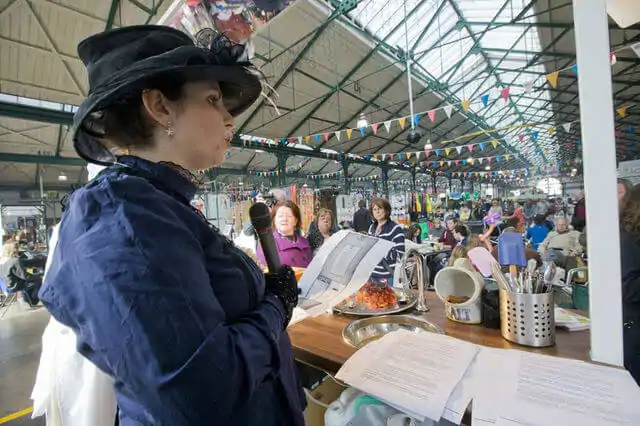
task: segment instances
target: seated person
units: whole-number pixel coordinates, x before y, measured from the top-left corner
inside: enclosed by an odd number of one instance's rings
[[[432,225],[429,229],[429,233],[433,238],[438,239],[442,236],[445,230],[442,225],[442,223],[440,219],[439,218],[435,218],[432,223]]]
[[[307,237],[314,253],[324,244],[325,240],[339,230],[334,227],[334,222],[332,212],[325,208],[321,208],[318,212],[314,222],[317,226],[311,227]]]
[[[454,247],[458,244],[453,234],[455,228],[458,223],[457,219],[453,218],[448,218],[446,221],[446,228],[442,236],[438,240],[438,242],[442,243],[447,246]]]
[[[556,220],[556,230],[549,232],[547,236],[539,246],[539,251],[543,258],[551,251],[555,251],[559,252],[564,256],[571,256],[581,254],[584,248],[579,243],[580,233],[569,229],[566,218],[561,217]]]
[[[465,225],[459,224],[454,228],[454,229],[453,233],[454,237],[457,242],[456,246],[459,246],[466,247],[467,243],[467,239],[469,235],[469,231],[467,227]]]
[[[284,202],[280,202],[273,208],[272,212],[274,224],[276,229],[273,234],[281,262],[292,267],[299,267],[306,268],[309,264],[313,256],[311,245],[307,239],[301,236],[300,228],[301,222],[301,216],[300,211],[297,205],[289,200]],[[266,266],[266,260],[261,245],[258,245],[257,252],[257,256],[262,265]]]
[[[537,251],[540,245],[546,238],[550,231],[544,224],[545,217],[542,215],[536,215],[534,218],[534,226],[526,230],[526,238],[531,241],[531,245],[533,249]]]
[[[9,241],[3,245],[2,252],[0,259],[0,273],[5,283],[7,289],[12,292],[21,292],[23,301],[31,307],[36,307],[39,303],[38,293],[42,284],[42,278],[28,273],[24,267],[19,257],[19,245],[14,241]]]
[[[405,240],[409,240],[417,244],[421,244],[421,237],[422,231],[418,224],[413,224],[408,228],[406,229],[405,234]]]

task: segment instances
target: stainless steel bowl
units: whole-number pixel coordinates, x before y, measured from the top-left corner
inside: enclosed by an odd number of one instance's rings
[[[414,316],[404,315],[387,315],[362,319],[351,322],[344,328],[342,333],[343,339],[346,343],[358,349],[373,341],[380,339],[386,334],[396,330],[403,329],[415,332],[431,332],[440,334],[444,334],[443,330],[438,326]]]

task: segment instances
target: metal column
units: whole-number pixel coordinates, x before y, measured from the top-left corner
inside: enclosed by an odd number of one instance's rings
[[[586,214],[586,226],[588,230],[590,316],[591,320],[591,358],[595,361],[622,366],[623,360],[620,252],[616,182],[616,160],[614,130],[614,113],[611,75],[608,21],[604,0],[573,0],[580,107],[580,118],[583,150]]]
[[[388,166],[384,163],[381,167],[382,182],[383,190],[383,194],[386,199],[389,199],[389,195],[388,174]]]

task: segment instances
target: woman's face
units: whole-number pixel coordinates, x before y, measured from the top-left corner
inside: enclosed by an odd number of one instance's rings
[[[452,232],[455,226],[455,222],[452,220],[447,220],[446,223],[447,228]]]
[[[463,239],[463,238],[462,234],[459,233],[454,231],[453,234],[454,237],[456,241],[462,241]]]
[[[297,224],[297,220],[290,207],[280,207],[277,211],[275,217],[275,226],[279,233],[285,236],[290,236],[294,234],[294,231]]]
[[[375,205],[372,208],[372,212],[373,216],[376,221],[381,221],[386,219],[386,213],[384,209]]]
[[[618,197],[619,205],[621,205],[623,199],[626,194],[626,189],[624,185],[619,183],[617,185],[617,193]]]
[[[177,155],[184,160],[190,169],[205,169],[220,165],[223,161],[226,152],[230,147],[233,136],[234,119],[225,108],[220,89],[217,83],[205,82],[195,82],[184,85],[183,94],[175,122],[170,124],[175,133],[171,138],[170,143],[182,152]]]
[[[328,233],[330,230],[332,225],[332,221],[330,216],[328,215],[323,215],[318,218],[318,229],[323,233]]]

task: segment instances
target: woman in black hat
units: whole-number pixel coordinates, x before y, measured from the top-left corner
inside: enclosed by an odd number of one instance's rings
[[[249,108],[262,92],[259,74],[248,61],[245,48],[219,36],[206,48],[196,46],[187,35],[165,26],[136,26],[109,31],[85,39],[77,49],[88,70],[91,91],[74,117],[74,147],[80,156],[90,162],[110,166],[88,184],[71,195],[60,228],[59,241],[40,296],[54,318],[76,331],[78,350],[98,368],[114,378],[120,425],[220,425],[303,426],[304,399],[295,370],[290,341],[285,330],[297,300],[297,286],[290,268],[265,276],[256,264],[216,231],[190,204],[199,183],[191,172],[220,165],[233,137],[234,117]]]

